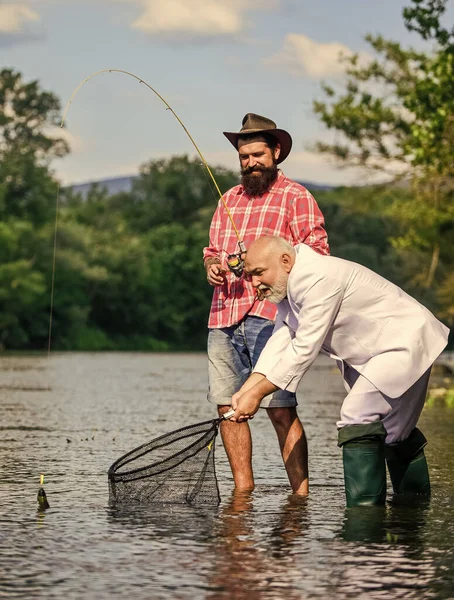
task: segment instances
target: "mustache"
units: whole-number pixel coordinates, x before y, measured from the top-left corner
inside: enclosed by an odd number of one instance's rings
[[[252,167],[246,167],[240,171],[242,175],[246,175],[255,172],[265,172],[273,168],[268,167],[265,167],[260,165],[256,165]]]
[[[259,301],[261,301],[265,299],[266,298],[265,293],[269,288],[266,286],[262,284],[256,288],[256,295]]]

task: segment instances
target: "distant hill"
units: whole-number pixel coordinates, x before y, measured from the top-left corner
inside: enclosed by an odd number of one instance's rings
[[[105,188],[110,196],[122,192],[130,192],[134,181],[139,177],[137,176],[126,176],[94,181],[78,184],[65,186],[65,189],[71,189],[75,193],[80,193],[84,199],[93,185],[97,185],[101,188]],[[296,180],[299,183],[305,187],[310,191],[334,189],[336,186]]]
[[[75,193],[80,193],[85,199],[91,187],[95,185],[106,189],[109,195],[113,195],[122,192],[128,192],[132,190],[133,181],[139,176],[122,176],[124,177],[119,177],[101,180],[92,181],[84,183],[66,186],[65,189],[70,189]]]

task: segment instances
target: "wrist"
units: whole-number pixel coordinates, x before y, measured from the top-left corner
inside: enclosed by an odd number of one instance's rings
[[[219,258],[217,257],[207,257],[209,258],[205,259],[204,264],[205,269],[208,269],[211,265],[216,264],[221,264],[221,262]]]

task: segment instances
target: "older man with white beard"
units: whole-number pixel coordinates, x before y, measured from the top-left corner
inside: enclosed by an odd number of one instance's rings
[[[278,314],[273,334],[264,349],[250,378],[232,398],[233,421],[241,422],[252,417],[263,398],[279,389],[293,392],[321,350],[336,360],[341,370],[347,392],[337,424],[339,444],[342,448],[347,506],[384,504],[386,492],[385,457],[395,494],[430,494],[430,484],[424,449],[426,439],[416,425],[424,404],[432,364],[446,346],[449,330],[424,307],[398,287],[361,265],[338,258],[320,255],[305,245],[293,246],[280,237],[267,236],[257,239],[248,250],[244,267],[261,297],[278,304]]]

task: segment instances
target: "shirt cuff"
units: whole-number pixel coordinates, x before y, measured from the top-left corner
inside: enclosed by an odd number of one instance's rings
[[[295,393],[297,390],[299,383],[301,379],[298,375],[291,373],[283,374],[275,373],[271,372],[266,376],[269,381],[280,389]]]

